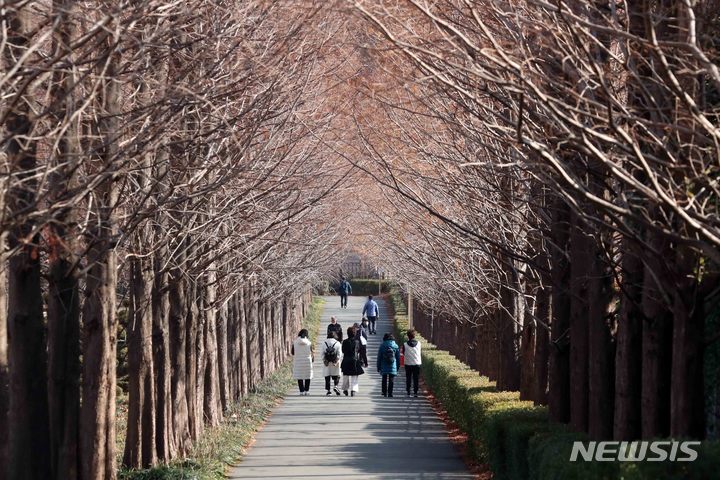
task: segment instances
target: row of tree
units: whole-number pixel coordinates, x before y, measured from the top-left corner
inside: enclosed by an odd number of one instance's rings
[[[226,409],[282,363],[310,302],[308,286],[330,264],[339,232],[326,220],[331,200],[342,191],[343,175],[332,164],[333,155],[322,140],[333,117],[320,81],[325,73],[317,61],[329,37],[311,27],[323,14],[311,3],[299,9],[293,2],[236,1],[143,1],[12,0],[0,2],[2,33],[0,41],[0,161],[0,241],[0,478],[109,479],[116,478],[116,363],[118,339],[127,349],[128,422],[122,463],[128,467],[148,467],[186,454],[208,426],[219,424]]]
[[[552,417],[596,438],[637,439],[670,435],[703,438],[716,421],[717,395],[706,406],[706,393],[716,392],[718,370],[706,371],[704,356],[718,349],[717,317],[720,311],[720,189],[719,140],[720,84],[717,43],[720,8],[715,1],[488,1],[444,0],[433,2],[411,0],[395,2],[350,1],[360,16],[375,32],[365,44],[373,53],[371,62],[383,71],[382,89],[370,84],[361,86],[369,105],[374,105],[383,122],[357,117],[356,166],[368,172],[387,193],[388,234],[367,249],[379,257],[420,301],[416,316],[425,333],[468,360],[504,390],[520,390],[523,397],[548,405]]]

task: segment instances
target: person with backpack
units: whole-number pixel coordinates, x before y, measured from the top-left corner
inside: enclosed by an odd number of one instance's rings
[[[342,353],[341,370],[343,375],[342,384],[342,389],[345,396],[347,396],[349,390],[352,397],[359,391],[359,375],[365,374],[360,357],[360,346],[361,342],[356,337],[356,333],[354,327],[347,328],[347,337],[342,343]]]
[[[407,396],[410,396],[411,384],[413,389],[414,397],[418,396],[419,375],[421,366],[421,343],[415,339],[416,333],[414,329],[407,330],[408,341],[403,344],[404,365],[406,376],[406,388]]]
[[[341,325],[337,323],[337,320],[335,316],[331,316],[330,323],[327,328],[327,334],[329,335],[332,333],[334,333],[337,340],[342,341],[343,339],[343,334]]]
[[[347,305],[348,295],[352,293],[352,289],[350,284],[343,275],[338,290],[340,296],[341,308],[347,309]]]
[[[307,329],[302,329],[293,343],[291,351],[293,358],[293,378],[297,380],[301,396],[305,396],[309,395],[310,381],[313,377],[313,362],[314,358],[312,342],[308,339],[308,333]]]
[[[382,393],[384,397],[393,397],[393,393],[394,379],[397,373],[400,362],[400,350],[394,339],[394,336],[390,333],[386,333],[383,338],[383,342],[378,350],[377,361],[377,371],[382,374]]]
[[[341,395],[338,386],[341,374],[340,365],[342,356],[341,345],[334,332],[329,332],[326,339],[323,344],[323,374],[325,378],[325,388],[328,396],[332,394],[331,389],[331,378],[334,385],[333,390],[337,396]]]
[[[377,303],[373,300],[373,296],[369,294],[368,299],[363,308],[362,313],[363,316],[367,316],[370,324],[370,334],[377,334],[376,329],[376,323],[378,319],[379,315],[379,308]]]
[[[356,334],[356,338],[360,339],[360,347],[359,354],[362,365],[366,368],[368,367],[367,352],[367,334],[363,330],[359,323],[355,323],[354,326]]]

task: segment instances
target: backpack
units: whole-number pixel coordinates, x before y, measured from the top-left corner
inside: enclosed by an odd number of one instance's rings
[[[338,358],[337,352],[334,345],[329,345],[325,342],[326,349],[325,349],[323,357],[325,365],[331,364],[335,364],[337,362]]]
[[[394,349],[390,346],[388,346],[384,348],[383,353],[383,358],[387,363],[391,363],[394,362],[395,358],[395,354]]]

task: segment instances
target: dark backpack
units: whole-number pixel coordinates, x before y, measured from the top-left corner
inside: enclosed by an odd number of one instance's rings
[[[388,363],[392,363],[393,362],[395,358],[395,354],[394,349],[390,346],[386,346],[383,352],[383,356],[384,360]]]
[[[329,345],[325,342],[326,348],[324,352],[323,358],[326,365],[333,364],[337,362],[338,358],[337,352],[334,345]]]

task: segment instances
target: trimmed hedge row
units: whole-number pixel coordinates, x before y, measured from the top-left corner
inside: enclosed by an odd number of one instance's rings
[[[423,374],[425,381],[451,417],[468,436],[471,450],[478,460],[489,465],[493,472],[495,480],[606,480],[703,479],[716,478],[720,469],[720,442],[704,442],[696,462],[601,462],[569,461],[573,441],[588,441],[585,435],[570,431],[566,425],[549,422],[547,408],[519,399],[519,392],[498,392],[494,382],[480,375],[448,352],[437,348],[418,333],[417,337],[422,343]],[[405,342],[408,325],[407,309],[399,293],[393,290],[390,298],[395,314],[396,339]]]
[[[378,295],[378,289],[381,288],[381,293],[384,294],[390,293],[391,284],[388,280],[368,279],[349,279],[352,289],[352,295],[357,296]],[[331,285],[336,291],[339,283]]]

